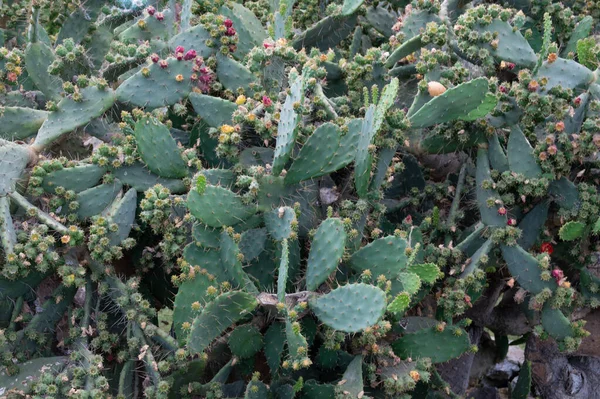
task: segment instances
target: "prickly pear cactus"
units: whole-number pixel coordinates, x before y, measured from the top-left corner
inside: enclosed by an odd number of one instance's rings
[[[480,2],[320,0],[174,0],[170,2],[7,0],[0,9],[0,396],[43,398],[358,398],[461,397],[470,371],[454,365],[455,359],[473,359],[484,330],[501,343],[510,335],[555,341],[562,352],[574,352],[588,334],[577,310],[600,305],[600,275],[596,275],[600,227],[597,173],[600,145],[600,43],[597,36],[600,13],[591,2]],[[535,379],[527,362],[512,395],[526,398]],[[515,325],[517,312],[528,325]]]

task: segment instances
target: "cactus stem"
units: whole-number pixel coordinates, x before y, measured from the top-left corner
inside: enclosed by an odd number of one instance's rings
[[[42,211],[38,208],[32,204],[24,197],[20,194],[15,191],[9,194],[12,199],[22,208],[27,211],[33,210],[35,213],[35,217],[41,222],[47,225],[56,231],[64,235],[69,235],[70,233],[69,229],[65,226],[53,218],[48,214]]]

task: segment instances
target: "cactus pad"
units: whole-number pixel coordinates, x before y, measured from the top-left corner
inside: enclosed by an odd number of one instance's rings
[[[469,350],[470,343],[468,333],[460,327],[452,326],[446,326],[441,332],[437,330],[437,327],[428,328],[412,333],[406,334],[391,344],[396,355],[402,358],[410,357],[414,359],[426,358],[430,358],[433,363],[441,363],[460,356],[464,353]]]
[[[384,275],[387,278],[392,278],[396,276],[407,267],[407,258],[405,251],[408,245],[405,239],[394,236],[390,236],[377,239],[353,254],[350,260],[350,266],[355,270],[361,272],[369,269],[375,278],[380,275]]]
[[[212,227],[232,226],[241,222],[253,215],[256,211],[254,207],[244,204],[241,198],[234,193],[226,189],[216,186],[208,185],[202,195],[195,190],[191,190],[188,195],[187,204],[193,216],[206,225]]]
[[[337,218],[330,218],[321,223],[311,243],[311,248],[307,263],[306,280],[307,290],[315,290],[336,270],[343,255],[347,236],[341,219]]]

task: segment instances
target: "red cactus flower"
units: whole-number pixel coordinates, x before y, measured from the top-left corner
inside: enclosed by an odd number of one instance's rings
[[[553,246],[548,242],[544,242],[541,246],[541,252],[544,252],[550,255],[551,254],[553,253]]]
[[[160,59],[159,55],[155,53],[153,53],[150,57],[153,63],[157,63]]]
[[[562,270],[558,269],[554,269],[551,273],[552,277],[556,280],[557,284],[564,278],[564,274]]]
[[[162,69],[166,69],[168,66],[168,62],[165,60],[161,60],[159,61],[159,65]]]
[[[504,216],[502,215],[506,215],[507,211],[505,207],[500,207],[498,210],[498,214]]]
[[[159,21],[163,21],[164,19],[164,14],[161,12],[159,12],[155,14],[156,19]]]
[[[574,102],[575,105],[578,106],[581,104],[581,99],[580,97],[576,97],[573,102]]]
[[[184,56],[184,60],[188,61],[196,58],[197,54],[195,50],[191,49],[186,52]]]
[[[182,52],[177,52],[176,54],[176,58],[179,62],[180,61],[184,59],[184,53]]]
[[[233,25],[233,21],[230,19],[226,19],[223,24],[228,28],[231,28]]]
[[[234,28],[231,27],[227,28],[225,35],[226,34],[228,36],[234,36],[236,34],[236,30]]]
[[[508,69],[511,70],[513,70],[515,67],[516,66],[515,63],[509,62],[506,64]]]
[[[267,41],[263,42],[263,47],[266,49],[274,47],[274,44],[273,43],[265,42]]]
[[[183,53],[185,52],[185,48],[182,46],[177,46],[175,50],[175,53]]]
[[[156,10],[153,6],[148,6],[146,10],[148,14],[152,16],[153,15],[155,14]]]
[[[509,92],[508,91],[508,88],[504,86],[500,86],[499,88],[500,92],[505,93]]]
[[[263,95],[262,100],[264,106],[268,107],[272,105],[272,100],[268,97]]]
[[[409,215],[407,216],[406,216],[403,222],[407,224],[412,225],[412,217],[413,216]]]
[[[509,218],[507,221],[507,225],[510,226],[516,226],[517,224],[517,223],[516,219],[512,218]]]

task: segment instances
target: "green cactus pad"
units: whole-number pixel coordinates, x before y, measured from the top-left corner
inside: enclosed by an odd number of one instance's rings
[[[79,208],[77,210],[77,217],[81,220],[100,214],[110,205],[122,189],[123,185],[118,180],[113,183],[108,184],[104,184],[79,192],[76,200],[79,204]]]
[[[185,98],[189,95],[192,89],[192,82],[190,78],[193,73],[192,67],[194,61],[180,61],[170,56],[166,61],[169,65],[163,69],[160,65],[160,61],[147,66],[149,75],[146,77],[141,69],[134,75],[123,82],[116,91],[117,98],[119,101],[141,107],[156,108],[172,105]],[[182,78],[181,82],[176,80],[180,74]]]
[[[519,227],[522,231],[522,235],[517,241],[518,245],[525,250],[529,250],[534,245],[542,230],[546,222],[549,208],[549,202],[542,202],[536,206],[526,214],[522,221],[519,223]]]
[[[174,13],[169,9],[165,9],[163,12],[164,20],[160,21],[156,18],[156,15],[147,15],[142,19],[132,22],[130,27],[129,27],[119,34],[119,40],[126,43],[138,43],[141,41],[149,41],[153,39],[167,40],[171,35],[174,22]],[[142,29],[140,21],[144,21],[143,23],[144,27]]]
[[[375,126],[375,106],[371,105],[366,111],[363,123],[355,157],[355,185],[357,193],[360,198],[364,198],[367,194],[369,182],[371,174],[372,164],[372,155],[369,150],[370,145],[376,133]]]
[[[315,234],[311,244],[310,252],[307,263],[306,280],[307,289],[313,291],[315,290],[336,270],[343,255],[347,235],[344,228],[342,220],[338,218],[329,218],[321,223]]]
[[[292,361],[298,361],[305,357],[307,352],[308,346],[307,340],[304,336],[301,331],[294,331],[294,328],[288,317],[286,320],[286,327],[285,332],[286,334],[288,353]]]
[[[251,380],[248,384],[244,395],[244,399],[261,399],[269,397],[269,390],[267,386],[262,382],[258,380]]]
[[[394,105],[398,92],[400,83],[398,78],[393,78],[389,84],[385,86],[382,92],[376,108],[374,118],[373,125],[373,129],[377,135],[385,119],[387,111]]]
[[[393,51],[389,56],[385,64],[387,68],[392,68],[397,62],[425,46],[421,39],[421,35],[417,35],[406,41],[400,46]]]
[[[245,271],[243,270],[241,261],[238,256],[240,253],[239,247],[232,237],[225,231],[223,231],[220,238],[221,246],[220,250],[222,266],[229,277],[229,279],[234,286],[242,288],[251,293],[258,294],[258,290]]]
[[[548,193],[557,204],[562,208],[569,209],[569,210],[577,208],[580,204],[578,188],[570,181],[564,176],[559,179],[552,181],[549,186]]]
[[[245,231],[242,235],[239,245],[240,250],[244,257],[244,262],[249,262],[257,258],[265,249],[267,237],[267,228],[259,228]]]
[[[0,197],[0,243],[2,246],[4,254],[9,254],[14,252],[14,246],[17,242],[17,238],[16,233],[14,227],[13,220],[10,213],[10,201],[8,197],[4,196],[5,197]]]
[[[252,325],[244,325],[236,328],[230,333],[228,340],[228,344],[233,354],[242,359],[248,358],[254,355],[263,348],[263,338],[257,327]]]
[[[406,334],[391,344],[396,355],[402,358],[410,357],[414,359],[430,358],[433,363],[441,363],[458,357],[469,350],[470,344],[468,333],[460,327],[452,326],[446,326],[442,332],[437,331],[436,327],[424,329],[413,333]]]
[[[391,292],[394,294],[398,294],[400,292],[406,292],[410,295],[416,295],[422,286],[422,282],[418,274],[410,272],[402,272],[394,279],[392,279],[392,288]]]
[[[309,49],[315,47],[324,52],[331,48],[335,48],[339,43],[352,33],[357,22],[357,16],[355,14],[347,16],[329,16],[324,18],[303,32],[296,36],[291,44],[295,49],[299,50],[303,48]]]
[[[377,287],[360,283],[361,284],[351,284],[340,287],[325,295],[310,300],[308,304],[319,320],[329,327],[339,331],[351,333],[359,332],[370,326],[374,325],[384,313],[386,308],[386,302],[385,293]]]
[[[541,313],[541,322],[544,329],[550,336],[557,340],[561,341],[568,337],[574,336],[574,331],[569,320],[565,316],[563,312],[559,309],[553,309],[550,305],[550,303],[546,303]]]
[[[45,111],[28,108],[18,107],[0,107],[0,139],[15,140],[19,140],[24,139],[36,133],[47,118],[49,113]]]
[[[402,292],[397,295],[391,303],[387,306],[387,311],[391,313],[404,313],[408,308],[410,304],[410,299],[411,301],[410,295],[406,292]]]
[[[421,30],[426,28],[427,23],[432,22],[440,23],[440,19],[438,15],[434,13],[424,10],[413,9],[408,15],[403,18],[403,23],[401,31],[405,35],[406,41],[420,34]]]
[[[419,110],[409,117],[412,128],[422,128],[459,119],[466,118],[472,111],[476,109],[484,103],[488,90],[488,82],[486,78],[477,78],[447,90],[442,94],[425,103]]]
[[[94,164],[90,164],[61,169],[54,171],[45,176],[42,185],[45,191],[53,194],[58,186],[68,190],[72,190],[77,193],[95,186],[106,172],[106,168],[101,167]]]
[[[542,94],[547,92],[555,87],[560,86],[564,89],[576,89],[585,90],[594,80],[594,74],[589,69],[573,60],[568,60],[560,58],[551,63],[545,61],[539,69],[536,75],[538,82],[543,78],[547,78],[547,83],[542,89]]]
[[[492,168],[502,173],[509,170],[509,162],[507,157],[499,141],[497,133],[492,136],[488,140],[489,161]]]
[[[56,44],[61,44],[66,38],[72,38],[75,43],[80,43],[88,33],[88,31],[100,14],[102,8],[105,4],[105,0],[87,0],[84,6],[76,7],[75,9],[62,24],[61,28],[57,36]]]
[[[575,221],[569,221],[560,228],[559,232],[559,236],[561,240],[568,241],[572,241],[577,239],[583,236],[585,228],[585,224]]]
[[[169,44],[170,49],[174,51],[177,46],[181,46],[188,50],[192,49],[196,51],[197,55],[206,59],[215,53],[216,49],[213,47],[209,47],[206,45],[206,41],[212,38],[207,30],[200,24],[183,31],[170,39]]]
[[[272,374],[275,374],[279,368],[286,340],[285,328],[283,324],[278,322],[276,322],[271,324],[264,335],[264,351],[267,363],[270,369]]]
[[[55,373],[60,373],[67,363],[69,359],[67,356],[59,356],[55,357],[50,357],[38,358],[18,364],[19,369],[19,373],[15,375],[7,375],[4,371],[0,376],[0,391],[7,393],[12,390],[25,393],[29,393],[33,385],[42,374],[42,370],[51,371]]]
[[[527,41],[522,35],[519,30],[515,29],[508,23],[498,19],[494,19],[489,25],[483,26],[479,25],[474,29],[481,34],[486,32],[497,33],[498,45],[494,48],[488,43],[483,44],[483,48],[486,48],[498,63],[502,61],[511,62],[522,68],[531,68],[536,64],[537,60],[536,54]]]
[[[538,261],[530,254],[518,246],[510,246],[502,245],[501,248],[503,257],[511,274],[524,289],[535,295],[539,293],[546,288],[553,290],[556,286],[555,280],[545,281],[541,280],[540,275],[542,271],[538,264]]]
[[[525,361],[521,368],[519,373],[517,382],[514,387],[511,393],[511,399],[527,399],[530,395],[532,376],[532,372],[531,361]]]
[[[487,204],[488,199],[499,199],[500,197],[496,190],[489,188],[484,188],[483,185],[484,181],[492,183],[491,173],[489,165],[488,153],[487,149],[479,148],[477,155],[476,184],[476,196],[481,219],[485,225],[492,226],[506,226],[506,215],[501,215],[497,212],[500,207],[501,206],[496,204],[490,207]]]
[[[56,58],[52,49],[45,44],[40,42],[30,43],[27,47],[25,55],[25,63],[28,75],[39,90],[47,96],[47,99],[57,101],[61,100],[62,84],[61,79],[55,76],[49,75],[48,68]]]
[[[343,135],[341,130],[338,126],[328,122],[319,126],[307,140],[285,177],[285,183],[289,185],[305,180],[322,176],[340,169],[351,163],[354,159],[357,149],[357,143],[361,133],[362,124],[362,120],[356,119],[347,124],[348,132]]]
[[[508,162],[511,172],[523,174],[527,178],[531,179],[541,177],[542,173],[541,167],[539,166],[533,153],[533,149],[529,142],[520,128],[516,125],[511,127],[511,133],[508,141],[507,150]]]
[[[352,14],[357,11],[364,2],[364,0],[344,0],[344,2],[342,6],[342,10],[341,15],[347,16]]]
[[[254,47],[262,45],[263,42],[268,36],[261,23],[254,13],[239,3],[232,2],[228,4],[231,8],[222,5],[219,13],[232,20],[233,26],[238,31],[239,40],[235,54],[236,58],[243,59]]]
[[[211,282],[206,276],[200,275],[196,275],[193,279],[184,281],[179,287],[175,298],[173,312],[173,327],[178,341],[180,345],[185,344],[187,337],[188,331],[183,328],[183,323],[192,323],[194,316],[198,313],[192,309],[192,304],[197,301],[203,306],[209,298],[206,290],[211,286],[216,286],[219,282]],[[213,251],[206,254],[212,254],[216,265],[220,262],[219,252]]]
[[[0,139],[0,196],[4,196],[13,191],[16,183],[19,179],[23,171],[29,162],[30,154],[26,147],[15,144],[11,142]]]
[[[174,194],[186,193],[187,189],[182,180],[176,179],[171,179],[163,178],[152,173],[141,163],[134,163],[133,165],[120,167],[114,171],[114,175],[125,185],[135,188],[139,192],[144,192],[156,185],[159,184],[167,188]]]
[[[278,301],[281,303],[285,303],[286,287],[288,279],[289,269],[289,247],[287,238],[281,241],[281,251],[280,262],[278,271],[277,284],[277,291]]]
[[[293,208],[287,207],[281,207],[272,210],[269,212],[265,213],[264,218],[266,228],[273,239],[281,241],[281,240],[289,238],[293,230],[292,225],[296,220],[296,214]]]
[[[106,214],[112,223],[116,223],[118,227],[117,232],[109,232],[108,236],[110,240],[110,245],[120,245],[120,243],[128,237],[135,221],[135,216],[137,205],[137,191],[133,188],[128,191],[125,194],[121,199],[113,203],[113,204]]]
[[[294,104],[302,102],[304,92],[303,79],[300,75],[291,85],[290,92],[287,96],[284,104],[282,108],[278,127],[277,138],[272,169],[274,175],[279,175],[285,166],[293,149],[296,139],[299,117],[294,108]]]
[[[72,131],[79,127],[83,126],[93,119],[98,117],[111,107],[115,100],[115,93],[109,89],[101,90],[94,86],[90,86],[80,90],[82,100],[77,102],[68,97],[63,98],[58,104],[58,110],[49,113],[48,117],[43,123],[33,144],[34,148],[41,149],[53,142],[64,134]]]
[[[237,110],[237,106],[235,103],[215,97],[196,93],[191,93],[189,99],[197,114],[211,127],[219,127],[223,125],[231,123],[233,113]]]
[[[201,223],[195,223],[192,228],[192,236],[195,240],[196,244],[206,248],[220,248],[220,230],[215,228],[211,228]]]
[[[590,33],[594,26],[594,20],[592,16],[588,15],[579,21],[573,30],[565,47],[561,51],[561,56],[565,58],[571,53],[575,54],[577,51],[577,42],[582,39],[588,38],[590,35]]]
[[[165,178],[182,178],[188,175],[188,171],[186,164],[181,155],[181,151],[177,144],[171,135],[168,128],[156,119],[151,117],[144,117],[137,121],[134,132],[137,145],[137,150],[141,158],[151,172]]]
[[[203,309],[201,314],[194,319],[188,339],[188,348],[192,354],[198,354],[203,352],[210,344],[215,339],[226,329],[254,310],[259,303],[254,296],[245,292],[235,291],[231,291],[220,295],[211,302]]]
[[[489,253],[494,246],[493,240],[489,239],[471,256],[470,260],[459,277],[464,278],[469,275],[483,264],[482,259],[484,256],[487,257]]]
[[[258,84],[258,79],[252,72],[243,65],[229,57],[218,55],[217,58],[217,65],[216,72],[218,80],[225,88],[235,92],[242,88],[246,93],[251,93],[251,88]]]
[[[422,281],[428,284],[433,284],[440,276],[440,271],[439,267],[435,264],[431,263],[426,263],[424,264],[420,264],[410,265],[407,270],[407,271],[418,275],[421,280]]]
[[[359,272],[370,270],[374,278],[383,275],[387,278],[393,278],[406,269],[408,260],[405,251],[408,245],[405,239],[394,236],[389,236],[378,239],[363,247],[352,255],[349,263],[352,268]]]
[[[188,207],[193,216],[206,225],[212,227],[232,226],[244,221],[256,212],[255,207],[244,204],[241,197],[226,189],[217,186],[207,185],[203,194],[199,194],[196,190],[192,189],[188,195],[187,202]]]
[[[346,369],[341,380],[336,387],[337,390],[347,397],[354,398],[359,398],[364,394],[363,387],[364,389],[362,366],[363,368],[363,355],[355,356]]]

